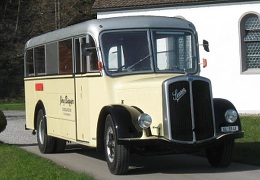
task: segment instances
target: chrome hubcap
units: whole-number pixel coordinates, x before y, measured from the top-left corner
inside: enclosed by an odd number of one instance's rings
[[[107,131],[106,138],[106,149],[108,158],[110,162],[113,162],[114,161],[115,153],[115,140],[113,131],[111,127],[109,127]]]
[[[41,118],[39,125],[39,133],[38,131],[39,135],[39,140],[42,145],[44,142],[44,134],[45,124],[44,126],[43,121]]]

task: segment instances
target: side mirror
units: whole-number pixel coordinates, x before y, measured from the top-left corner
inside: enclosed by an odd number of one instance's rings
[[[211,51],[209,49],[209,42],[207,40],[203,40],[203,47],[206,52],[207,52]]]

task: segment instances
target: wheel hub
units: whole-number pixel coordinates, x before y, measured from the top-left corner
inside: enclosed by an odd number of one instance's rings
[[[112,162],[114,161],[115,153],[115,141],[112,129],[111,128],[108,130],[107,137],[107,153],[109,161]]]

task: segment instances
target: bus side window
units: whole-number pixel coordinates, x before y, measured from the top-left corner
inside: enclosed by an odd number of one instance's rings
[[[73,72],[72,57],[72,39],[67,39],[69,40],[60,41],[59,44],[59,74],[66,74],[71,73]]]
[[[96,72],[98,71],[98,61],[96,49],[94,40],[93,39],[91,36],[88,35],[84,37],[75,38],[74,41],[75,67],[75,73],[79,73]]]
[[[96,48],[94,39],[89,35],[87,35],[86,38],[86,43],[84,44],[82,44],[82,48],[83,60],[83,68],[84,72],[97,72],[98,70],[98,60]]]
[[[48,44],[46,46],[46,74],[58,74],[58,53],[57,55],[58,49],[58,43],[56,42]]]
[[[30,76],[34,75],[34,66],[33,53],[33,49],[30,49],[26,51],[25,61],[26,65],[25,68],[26,66],[25,73],[26,71],[25,76]]]
[[[35,65],[36,75],[41,75],[45,74],[45,46],[41,46],[34,48],[34,53]]]
[[[81,38],[78,38],[74,39],[74,44],[75,60],[75,67],[74,72],[76,73],[80,73],[81,71],[81,65],[82,67],[81,62],[81,57],[80,46],[80,42]]]
[[[86,63],[85,56],[83,56],[82,47],[83,44],[86,44],[86,38],[84,37],[78,37],[80,38],[75,38],[74,41],[74,51],[75,57],[74,55],[75,61],[75,68],[74,72],[77,73],[85,73],[86,71]]]

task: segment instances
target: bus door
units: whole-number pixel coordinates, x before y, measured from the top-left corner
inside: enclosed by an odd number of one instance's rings
[[[90,103],[91,105],[89,94],[90,96],[90,83],[91,79],[96,73],[98,69],[97,62],[97,58],[94,40],[93,40],[91,36],[87,35],[82,37],[74,38],[75,60],[75,66],[74,64],[75,72],[75,85],[76,107],[76,130],[77,140],[79,141],[90,142]]]

